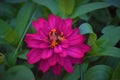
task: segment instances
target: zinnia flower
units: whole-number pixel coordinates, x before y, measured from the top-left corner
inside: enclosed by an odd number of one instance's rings
[[[81,63],[84,56],[86,52],[87,52],[91,49],[90,48],[88,45],[84,44],[85,40],[85,37],[81,34],[79,34],[79,29],[77,28],[72,28],[72,20],[71,18],[63,19],[59,18],[61,17],[55,16],[51,14],[48,19],[48,20],[43,19],[45,18],[39,18],[35,21],[32,22],[32,24],[36,31],[34,34],[26,34],[25,41],[26,42],[28,47],[31,49],[28,53],[27,55],[27,59],[29,64],[33,64],[38,63],[38,69],[42,71],[44,73],[50,69],[51,69],[54,74],[59,75],[61,71],[62,67],[69,73],[71,73],[73,72],[73,68],[72,65]]]

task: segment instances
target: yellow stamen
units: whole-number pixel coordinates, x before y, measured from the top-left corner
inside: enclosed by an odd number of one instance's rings
[[[53,40],[51,44],[51,47],[55,47],[58,43],[57,44],[56,40]]]
[[[54,33],[55,31],[56,33],[56,29],[55,29],[50,30]]]
[[[61,37],[61,40],[64,40],[65,38],[66,37]]]

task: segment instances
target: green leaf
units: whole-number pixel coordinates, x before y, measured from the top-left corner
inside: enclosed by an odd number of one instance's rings
[[[105,2],[115,6],[119,8],[120,8],[120,0],[104,0]]]
[[[17,58],[17,53],[15,53],[15,50],[17,49],[13,49],[12,51],[8,53],[7,62],[8,62],[8,66],[10,66],[10,67],[16,64]]]
[[[5,2],[12,3],[19,3],[29,1],[27,0],[5,0]]]
[[[118,58],[120,58],[120,48],[112,47],[104,47],[106,46],[102,47],[99,48],[97,53],[93,55],[102,56],[110,56]]]
[[[90,33],[88,39],[87,43],[91,48],[91,49],[88,55],[90,55],[97,52],[98,45],[96,44],[97,36],[95,33]]]
[[[89,69],[88,70],[85,75],[84,78],[84,80],[110,80],[111,75],[112,71],[112,70],[109,66],[101,65],[97,65]]]
[[[75,10],[71,17],[74,18],[75,18],[81,15],[85,14],[89,12],[91,12],[98,9],[105,8],[111,6],[111,4],[103,2],[93,2],[95,3],[90,3],[83,5],[81,5],[75,9]]]
[[[89,34],[88,42],[87,43],[91,46],[95,45],[97,43],[95,43],[97,39],[97,35],[94,33],[90,33],[92,34]]]
[[[88,63],[86,62],[85,62],[81,64],[80,67],[80,76],[81,80],[84,80],[85,73],[88,67]],[[77,78],[76,80],[78,80]]]
[[[2,64],[4,62],[5,58],[5,57],[0,51],[0,64]]]
[[[16,32],[4,21],[0,19],[0,38],[8,42],[9,43],[14,45],[15,43],[16,36]]]
[[[24,59],[26,60],[27,58],[26,59],[26,54],[27,54],[29,50],[27,49],[25,50],[23,50],[18,56],[19,58]]]
[[[87,23],[84,23],[79,26],[80,32],[82,34],[84,34],[93,33],[92,26],[91,25]]]
[[[74,8],[75,2],[75,0],[59,0],[59,7],[63,14],[64,15],[66,16],[71,14]],[[67,5],[66,6],[66,4],[67,4]]]
[[[116,45],[116,44],[120,39],[120,35],[119,37],[120,31],[120,27],[112,26],[108,26],[106,27],[102,30],[103,36],[100,37],[97,42],[98,43],[102,40],[104,40],[104,43],[100,46],[112,46]]]
[[[15,17],[16,13],[16,9],[12,6],[8,4],[2,3],[0,3],[0,16],[3,18],[11,18]]]
[[[112,78],[111,80],[120,80],[120,62],[119,64],[116,68],[113,73]]]
[[[9,69],[6,73],[5,80],[35,80],[34,75],[30,69],[22,65],[17,65],[19,66],[15,66]]]
[[[32,0],[32,1],[37,3],[38,4],[42,5],[48,8],[49,10],[50,8],[50,11],[54,14],[58,14],[59,11],[58,6],[56,1],[50,0]]]
[[[76,7],[87,3],[91,0],[75,0],[75,5]]]
[[[117,15],[119,18],[120,20],[120,9],[117,9]]]
[[[33,13],[34,8],[34,4],[32,3],[27,2],[27,4],[26,2],[20,10],[17,16],[16,22],[16,26],[15,29],[17,33],[17,41],[16,39],[17,43],[18,43],[22,36],[25,30],[29,20],[30,20],[31,17]]]
[[[77,80],[80,78],[80,65],[76,65],[75,67],[74,65],[74,72],[70,74],[64,75],[66,76],[62,79],[65,80],[74,80],[72,79]]]

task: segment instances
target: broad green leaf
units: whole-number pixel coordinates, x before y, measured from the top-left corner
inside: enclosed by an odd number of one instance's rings
[[[49,10],[50,8],[50,11],[54,14],[58,14],[59,10],[58,7],[58,3],[57,5],[56,1],[52,0],[32,0],[32,1],[37,3],[38,4],[42,5],[48,8]]]
[[[90,19],[90,16],[86,15],[88,14],[84,14],[79,16],[80,18],[81,19],[87,21]]]
[[[0,38],[4,40],[13,45],[15,44],[16,34],[16,32],[4,21],[0,19]]]
[[[17,16],[16,22],[16,26],[15,29],[17,33],[17,40],[16,40],[18,43],[21,38],[25,30],[29,20],[30,20],[31,17],[33,13],[34,9],[34,4],[32,3],[27,2],[27,4],[26,2],[20,10]]]
[[[19,3],[29,1],[27,0],[5,0],[5,2],[12,3]]]
[[[88,55],[92,54],[97,52],[98,45],[96,44],[97,36],[95,33],[90,33],[88,39],[87,43],[90,47],[91,49]]]
[[[85,75],[84,78],[84,80],[110,80],[111,78],[112,70],[109,66],[103,65],[98,65],[94,66],[89,69],[88,70]]]
[[[80,67],[80,79],[83,80],[84,80],[85,73],[88,67],[88,64],[89,63],[85,62],[81,64]],[[76,80],[78,80],[77,78]]]
[[[94,3],[90,3],[82,5],[81,5],[74,10],[74,12],[71,17],[74,18],[75,18],[81,15],[85,14],[89,12],[91,12],[98,9],[105,8],[111,6],[111,4],[103,2],[92,2]]]
[[[77,7],[84,4],[88,3],[90,0],[75,0],[75,6]]]
[[[120,61],[120,58],[113,57],[109,56],[105,56],[104,58],[103,56],[99,63],[100,64],[104,64],[109,66],[113,68],[114,70],[116,68]]]
[[[89,34],[88,42],[87,43],[91,46],[95,45],[97,43],[95,43],[97,39],[97,35],[94,33],[90,33],[92,34]]]
[[[0,51],[0,64],[2,64],[4,62],[5,58],[5,57]]]
[[[9,69],[6,73],[5,80],[35,80],[34,75],[30,69],[25,66],[21,65],[17,65],[19,66],[15,66]]]
[[[120,27],[112,26],[108,26],[106,27],[102,30],[103,36],[100,37],[97,42],[98,43],[102,40],[104,40],[104,44],[103,42],[102,46],[112,46],[116,45],[116,44],[120,39],[120,34],[119,36],[120,32]]]
[[[8,66],[10,66],[10,67],[16,64],[17,58],[17,54],[15,50],[17,49],[14,49],[10,52],[9,52],[7,56],[9,56],[7,58]]]
[[[94,33],[93,32],[91,25],[87,23],[84,23],[79,26],[80,32],[82,34]]]
[[[15,17],[16,13],[16,9],[12,6],[8,4],[2,3],[0,3],[0,16],[5,19],[6,18],[10,18]]]
[[[63,14],[64,15],[66,16],[71,14],[74,8],[75,2],[75,0],[59,0],[59,7],[61,11]]]
[[[112,78],[111,80],[120,80],[120,62],[119,64],[116,68],[113,73]]]
[[[0,73],[1,74],[5,71],[5,64],[0,64]],[[1,76],[0,74],[0,79],[1,80]]]
[[[66,76],[62,79],[65,80],[74,80],[72,79],[77,80],[80,78],[80,65],[76,65],[75,67],[74,65],[74,72],[70,74],[64,75]]]
[[[31,24],[32,20],[36,13],[36,9],[33,14],[32,14],[28,23],[26,26],[26,27],[21,37],[16,49],[12,51],[10,55],[9,56],[8,62],[9,61],[10,62],[10,66],[16,65],[15,64],[18,56],[19,50],[21,47],[22,46],[24,37],[29,28]]]
[[[104,2],[108,3],[117,7],[120,8],[120,0],[104,0]]]
[[[120,20],[120,9],[117,9],[117,15],[119,18]]]
[[[23,50],[18,56],[19,58],[24,59],[26,60],[27,58],[26,59],[26,54],[27,54],[29,50],[27,49],[25,50]]]
[[[120,58],[120,48],[112,47],[104,47],[106,46],[102,47],[99,48],[97,53],[93,55],[102,56],[110,56],[118,58]]]

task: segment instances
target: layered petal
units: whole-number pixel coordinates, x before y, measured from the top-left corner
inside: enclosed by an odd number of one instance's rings
[[[53,50],[51,49],[44,49],[41,53],[41,57],[42,59],[46,59],[52,56],[53,52]]]
[[[54,66],[58,61],[58,58],[56,54],[54,54],[48,59],[49,63],[50,66]]]
[[[42,70],[43,74],[44,73],[49,70],[50,66],[47,59],[45,60],[41,60],[39,63],[38,69],[41,70]]]
[[[31,50],[30,50],[26,56],[27,56],[27,60],[29,64],[33,64],[39,61],[40,61],[41,57],[41,52],[42,50],[37,49],[33,49]]]
[[[52,66],[52,71],[55,75],[59,75],[61,72],[62,67],[58,64],[54,65],[56,66]]]
[[[73,69],[72,64],[69,58],[67,57],[63,58],[59,58],[59,63],[63,68],[64,66],[64,68],[68,73],[72,73],[73,71]]]
[[[75,47],[71,47],[67,49],[66,50],[68,55],[75,58],[82,58],[84,56],[84,52],[82,52],[79,48]]]

